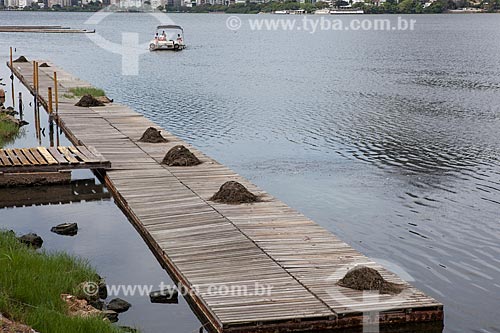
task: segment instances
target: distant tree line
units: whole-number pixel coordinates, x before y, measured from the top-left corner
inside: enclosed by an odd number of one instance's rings
[[[387,0],[386,2],[378,6],[371,3],[357,3],[352,6],[355,8],[363,9],[367,13],[371,14],[388,13],[413,14],[428,13],[443,13],[452,10],[468,7],[482,9],[493,12],[500,10],[500,0],[488,0],[484,1],[479,4],[473,4],[466,0],[438,0],[434,2],[429,6],[425,7],[419,0],[403,0],[399,3],[395,0]]]
[[[423,3],[419,0],[403,0],[398,3],[397,0],[389,0],[379,5],[374,2],[367,0],[367,2],[352,4],[352,8],[363,9],[365,13],[372,14],[409,14],[432,13],[443,13],[449,10],[457,9],[467,7],[479,8],[493,12],[500,10],[500,0],[485,0],[479,4],[473,4],[466,0],[437,0],[429,6],[424,7]],[[276,11],[291,10],[297,10],[302,9],[309,13],[311,13],[318,9],[328,8],[328,3],[324,2],[309,3],[287,2],[277,2],[273,1],[268,3],[251,3],[235,4],[227,6],[223,5],[212,5],[208,4],[190,7],[167,7],[166,10],[172,12],[186,12],[199,13],[218,12],[248,14],[260,13],[261,12],[268,13]],[[334,4],[335,8],[347,6],[351,3],[343,0],[337,0]]]
[[[466,0],[437,0],[429,6],[424,6],[421,0],[401,0],[398,4],[397,0],[388,0],[380,5],[374,2],[376,0],[368,0],[363,3],[353,3],[352,7],[358,9],[363,9],[365,13],[372,14],[409,14],[432,13],[441,13],[451,10],[467,7],[480,8],[490,12],[500,11],[500,0],[485,0],[478,4],[473,4]],[[267,3],[255,3],[247,1],[246,3],[227,5],[212,5],[208,4],[190,7],[165,7],[161,6],[156,9],[169,12],[184,12],[199,13],[222,12],[234,14],[253,14],[262,12],[267,13],[286,10],[297,10],[301,9],[311,13],[318,9],[328,8],[329,4],[321,1],[314,3],[307,2],[303,3],[287,1],[283,2],[272,1]],[[102,2],[92,1],[89,3],[81,6],[63,7],[56,5],[51,8],[40,8],[36,2],[29,6],[24,8],[24,10],[31,11],[36,10],[59,11],[97,11],[103,8]],[[338,7],[348,6],[350,3],[344,0],[336,0],[333,6]],[[145,4],[151,4],[147,0]],[[134,11],[132,8],[128,11]]]

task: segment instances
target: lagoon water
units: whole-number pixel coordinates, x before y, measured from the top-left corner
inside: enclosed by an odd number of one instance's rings
[[[360,251],[398,272],[404,270],[413,284],[445,304],[445,332],[500,332],[498,309],[500,302],[500,162],[500,15],[420,15],[403,17],[417,20],[415,31],[320,31],[313,34],[303,31],[251,31],[247,19],[284,17],[240,15],[244,26],[236,32],[226,28],[227,15],[209,14],[173,14],[168,17],[185,28],[188,49],[179,53],[144,53],[139,57],[139,76],[122,76],[122,57],[101,48],[84,35],[50,34],[45,35],[0,34],[0,57],[5,61],[9,45],[17,48],[17,55],[49,59],[77,76],[105,89],[110,97],[135,109],[230,167],[333,232]],[[119,44],[124,32],[139,33],[141,43],[147,43],[159,21],[149,14],[111,14],[95,26],[84,24],[93,13],[50,13],[0,12],[0,25],[51,24],[94,29],[104,38]],[[3,227],[7,218],[24,216],[19,209],[0,212]],[[169,332],[185,332],[189,325],[167,323]],[[395,21],[397,16],[365,16],[355,17],[360,19],[386,18]],[[144,332],[158,332],[157,328],[143,321]],[[192,320],[184,314],[184,322]],[[354,17],[342,17],[346,22]]]

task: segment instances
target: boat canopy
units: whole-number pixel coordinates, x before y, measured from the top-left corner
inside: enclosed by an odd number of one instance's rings
[[[178,29],[182,31],[183,31],[183,28],[181,26],[175,25],[159,25],[161,26],[157,26],[157,30],[164,29]]]

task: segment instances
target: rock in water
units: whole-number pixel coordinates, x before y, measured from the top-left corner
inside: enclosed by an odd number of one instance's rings
[[[186,148],[182,145],[177,145],[168,151],[163,160],[161,164],[165,164],[169,166],[192,166],[196,165],[201,164],[201,161],[191,152]]]
[[[73,236],[77,234],[78,230],[78,226],[77,223],[63,223],[51,228],[51,232],[61,235]]]
[[[102,279],[101,278],[98,284],[98,294],[100,299],[106,299],[108,296],[107,287],[105,281]]]
[[[51,66],[49,65],[45,62],[43,63],[38,67],[45,68],[47,68]]]
[[[43,243],[43,239],[41,237],[34,233],[29,233],[18,238],[19,241],[23,243],[33,247],[33,248],[37,249],[41,247]]]
[[[93,107],[104,106],[104,104],[103,103],[99,101],[91,95],[89,94],[82,96],[79,102],[75,104],[75,106],[84,107]]]
[[[150,299],[151,303],[164,303],[177,304],[178,302],[178,291],[172,288],[167,288],[169,289],[164,289],[159,291],[155,291],[150,293]]]
[[[95,308],[95,309],[100,310],[102,311],[104,307],[104,302],[99,300],[95,300],[93,301],[89,301],[89,305],[90,305]]]
[[[116,299],[111,300],[107,306],[107,310],[111,310],[117,312],[117,313],[121,313],[127,311],[131,306],[131,304],[124,300],[119,298],[114,298]]]
[[[257,201],[257,197],[246,189],[243,185],[235,181],[228,181],[221,186],[218,192],[217,192],[208,200],[224,203],[230,204],[251,203]]]
[[[13,61],[13,62],[18,63],[25,63],[29,62],[26,57],[22,56],[20,56],[20,57],[14,60]]]
[[[377,270],[364,266],[360,266],[352,269],[340,280],[336,283],[340,286],[357,290],[376,290],[383,294],[398,294],[405,288],[401,285],[397,284],[386,281],[380,274]]]
[[[101,312],[107,320],[108,319],[111,323],[114,323],[118,321],[118,313],[114,311],[110,310],[105,310]]]
[[[167,142],[167,140],[161,135],[161,131],[156,129],[152,127],[149,127],[144,133],[140,139],[139,140],[140,142],[153,143],[158,143]]]

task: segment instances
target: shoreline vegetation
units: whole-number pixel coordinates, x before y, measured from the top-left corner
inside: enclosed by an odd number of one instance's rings
[[[6,144],[10,142],[15,139],[18,134],[20,129],[19,125],[14,118],[0,111],[0,149]]]
[[[426,14],[453,13],[457,11],[467,13],[500,13],[500,0],[476,0],[477,2],[465,0],[437,0],[426,3],[419,0],[388,0],[383,3],[379,3],[373,0],[367,0],[363,2],[354,3],[342,0],[335,0],[333,3],[333,9],[350,9],[355,10],[359,9],[363,10],[365,14]],[[255,3],[249,1],[242,3],[227,5],[213,5],[207,4],[190,7],[166,7],[160,6],[156,9],[162,11],[169,13],[213,13],[246,14],[271,13],[278,11],[297,10],[303,10],[307,13],[313,14],[315,10],[330,8],[330,3],[321,1],[314,3],[308,2],[304,3],[285,1],[273,1],[265,3]],[[40,8],[36,2],[30,6],[23,8],[8,8],[0,7],[0,10],[9,10],[55,12],[95,12],[106,8],[101,2],[92,2],[81,6],[62,7],[57,4],[50,8]],[[133,7],[128,9],[124,12],[143,12],[145,8]],[[146,0],[143,5],[151,10],[150,3]],[[120,11],[118,7],[109,6],[109,9]]]
[[[66,98],[76,98],[81,97],[85,95],[90,95],[94,97],[102,97],[106,96],[105,91],[101,89],[92,87],[76,87],[74,88],[70,88],[68,93],[63,95]]]
[[[0,230],[0,285],[0,324],[15,327],[27,325],[37,331],[56,333],[85,333],[89,332],[110,333],[119,333],[124,332],[123,328],[114,325],[103,317],[98,310],[96,315],[83,316],[73,313],[63,296],[68,294],[75,295],[81,294],[81,286],[83,282],[93,281],[97,284],[100,279],[96,272],[86,260],[77,258],[61,252],[54,252],[38,251],[34,248],[20,242],[13,232],[4,231]]]

